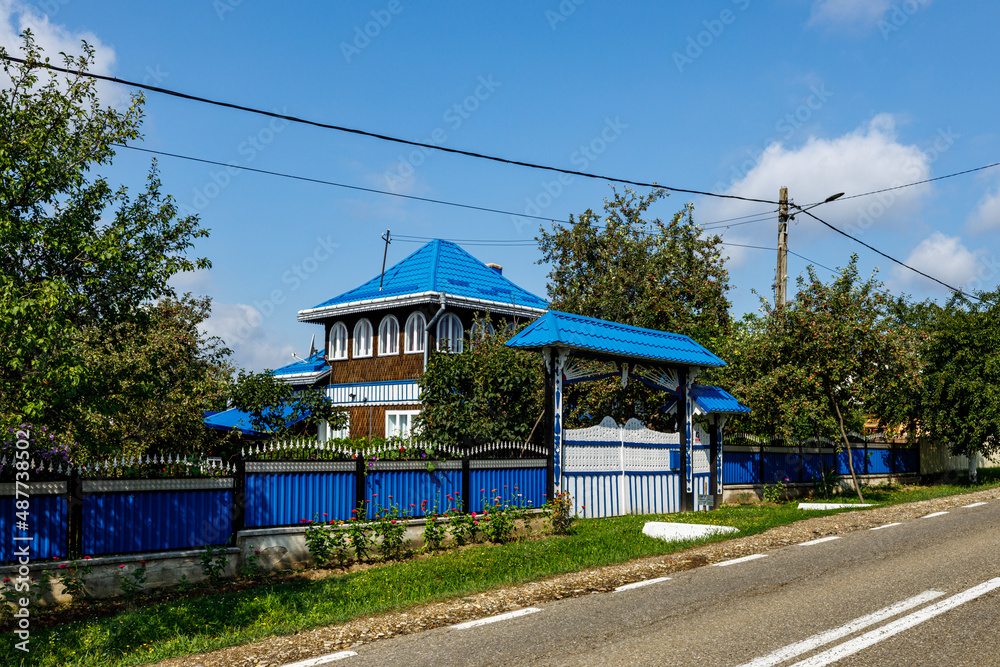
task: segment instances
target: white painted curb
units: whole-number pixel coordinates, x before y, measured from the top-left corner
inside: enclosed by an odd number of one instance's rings
[[[737,528],[728,526],[659,522],[648,522],[644,524],[643,533],[648,536],[667,541],[674,541],[696,539],[716,534],[739,532]]]
[[[855,508],[872,507],[872,504],[852,503],[807,503],[803,502],[798,504],[798,509],[803,510],[824,510],[850,508]]]

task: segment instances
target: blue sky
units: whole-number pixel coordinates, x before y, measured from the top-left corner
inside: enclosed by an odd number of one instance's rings
[[[802,206],[841,191],[852,195],[956,172],[1000,161],[995,70],[1000,4],[983,0],[954,3],[908,0],[735,0],[618,3],[577,0],[494,3],[412,3],[405,0],[325,3],[252,3],[235,0],[159,3],[0,0],[0,41],[10,49],[22,27],[31,26],[48,53],[77,48],[82,37],[99,47],[96,71],[224,101],[444,146],[668,186],[776,200],[780,185]],[[224,337],[240,365],[256,370],[287,364],[321,328],[296,322],[296,313],[364,282],[380,271],[384,235],[529,242],[538,232],[538,221],[242,172],[166,157],[159,161],[164,188],[212,232],[195,250],[213,261],[212,270],[176,278],[177,287],[213,297],[215,311],[206,331]],[[561,220],[602,204],[611,191],[608,182],[507,166],[279,121],[148,93],[142,147],[239,165]],[[963,289],[994,289],[1000,279],[1000,167],[925,185],[823,205],[815,213],[886,252]],[[843,266],[858,251],[865,273],[875,269],[891,290],[941,300],[948,292],[801,216],[789,229],[789,249],[825,267]],[[701,223],[759,214],[762,219],[724,230],[727,243],[775,247],[777,222],[772,206],[673,194],[652,211],[665,219],[691,200]],[[732,299],[737,315],[758,307],[751,289],[770,297],[776,252],[729,245]],[[544,297],[547,271],[535,246],[464,245],[482,261],[502,263],[506,277]],[[141,188],[151,156],[121,149],[113,166],[99,172],[134,189]],[[397,239],[389,248],[389,265],[420,247]],[[123,104],[128,91],[111,84],[101,87],[108,103]],[[792,254],[788,273],[800,274],[808,262]]]

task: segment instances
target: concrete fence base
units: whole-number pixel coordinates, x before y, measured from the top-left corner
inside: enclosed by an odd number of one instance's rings
[[[73,601],[59,580],[60,574],[75,566],[91,568],[84,578],[88,590],[94,598],[103,599],[121,596],[121,579],[144,565],[146,569],[145,590],[176,588],[181,582],[200,583],[206,580],[201,559],[204,550],[185,550],[97,557],[72,562],[52,560],[30,562],[30,576],[36,583],[31,586],[37,597],[32,601],[40,604],[67,603]],[[222,574],[223,579],[233,579],[257,550],[257,565],[262,573],[274,573],[306,569],[314,565],[305,540],[307,525],[243,530],[238,533],[236,545],[219,551],[227,562]],[[423,546],[423,532],[428,519],[407,520],[404,541],[409,549],[418,550]],[[7,578],[16,579],[19,575],[19,565],[0,566],[0,580]],[[544,510],[534,510],[536,516],[531,523],[532,532],[543,529]],[[445,544],[451,544],[450,535]]]

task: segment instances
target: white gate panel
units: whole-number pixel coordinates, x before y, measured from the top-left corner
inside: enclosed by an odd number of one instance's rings
[[[575,514],[580,517],[595,518],[617,516],[624,513],[619,506],[621,472],[602,473],[592,472],[585,474],[564,473],[562,480],[562,490],[570,494],[573,501]]]

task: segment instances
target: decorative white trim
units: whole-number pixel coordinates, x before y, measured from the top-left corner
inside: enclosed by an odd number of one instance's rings
[[[547,463],[546,459],[515,459],[511,460],[469,460],[470,469],[516,469],[545,467]]]
[[[676,393],[679,391],[679,382],[677,370],[673,368],[656,366],[650,366],[639,364],[635,364],[632,370],[632,374],[642,378],[660,387]]]
[[[198,478],[176,479],[131,479],[109,480],[82,480],[82,489],[84,493],[105,493],[128,492],[163,491],[221,490],[234,488],[234,478],[228,478]]]
[[[461,470],[462,466],[461,461],[376,461],[370,466],[369,470],[380,471],[426,471],[429,463],[434,465],[435,470]]]
[[[356,383],[333,385],[327,387],[326,394],[332,405],[337,406],[388,405],[411,406],[418,407],[421,403],[420,399],[421,391],[419,384],[412,380],[408,381],[376,383]],[[354,394],[353,400],[350,394]]]
[[[0,496],[14,496],[16,492],[17,488],[26,489],[30,496],[47,495],[60,495],[68,493],[68,485],[66,481],[37,481],[24,484],[22,483],[19,487],[13,482],[0,483]]]
[[[283,374],[274,374],[274,378],[287,383],[300,384],[304,381],[315,382],[330,374],[331,370],[329,367],[324,370],[305,373]]]
[[[353,461],[251,461],[245,464],[247,473],[290,473],[313,472],[354,472],[357,464]]]
[[[418,293],[375,298],[300,310],[297,316],[297,321],[313,321],[326,319],[335,315],[343,316],[361,312],[429,303],[439,303],[441,291],[426,291]],[[490,310],[490,313],[533,317],[537,318],[546,313],[548,309],[532,307],[504,302],[452,295],[448,293],[448,304],[478,310]]]
[[[582,358],[573,358],[564,367],[564,375],[566,382],[574,382],[602,376],[617,374],[620,371],[616,363]]]

